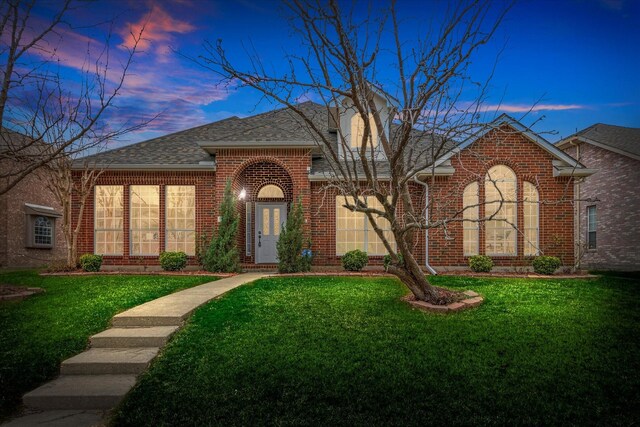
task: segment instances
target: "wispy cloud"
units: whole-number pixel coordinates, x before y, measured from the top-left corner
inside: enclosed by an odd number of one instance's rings
[[[542,111],[555,111],[576,110],[587,109],[587,106],[578,104],[536,104],[532,105],[518,104],[485,104],[480,107],[481,111],[488,112],[494,111],[512,113],[522,113]]]

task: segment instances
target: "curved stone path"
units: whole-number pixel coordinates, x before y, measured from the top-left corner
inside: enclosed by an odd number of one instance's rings
[[[171,336],[180,328],[195,309],[230,290],[269,275],[265,273],[245,273],[190,288],[156,299],[118,314],[112,319],[112,328],[90,337],[90,348],[85,351],[62,362],[59,377],[24,395],[23,400],[27,414],[8,422],[5,426],[87,426],[100,425],[106,411],[116,406],[135,384],[138,374],[143,373]]]

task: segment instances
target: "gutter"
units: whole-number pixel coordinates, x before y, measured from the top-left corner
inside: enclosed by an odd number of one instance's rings
[[[185,171],[216,171],[216,166],[214,162],[205,162],[198,164],[119,164],[115,163],[105,164],[76,164],[72,165],[72,170],[84,170],[87,166],[93,169],[101,169],[115,171]]]
[[[428,227],[425,231],[425,266],[429,272],[433,275],[437,275],[437,273],[433,267],[429,263],[429,248]],[[428,209],[429,201],[428,194],[429,189],[427,184],[419,180],[415,174],[414,176],[414,181],[425,188],[425,215],[428,215]]]

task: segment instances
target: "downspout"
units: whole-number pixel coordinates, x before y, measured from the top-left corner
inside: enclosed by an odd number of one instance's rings
[[[429,246],[428,231],[428,227],[425,230],[425,266],[428,271],[433,275],[437,275],[437,273],[433,267],[429,263]],[[425,183],[419,180],[415,174],[414,177],[414,181],[425,188],[425,214],[428,219],[428,213],[429,201],[428,184]]]

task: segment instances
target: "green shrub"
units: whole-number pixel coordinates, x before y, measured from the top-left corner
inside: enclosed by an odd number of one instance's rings
[[[240,271],[240,259],[237,244],[237,237],[239,221],[239,216],[236,210],[235,201],[232,190],[231,184],[231,180],[227,180],[221,205],[219,210],[221,219],[217,231],[215,229],[211,241],[203,258],[203,266],[207,271],[216,272],[232,273]]]
[[[163,270],[168,271],[179,271],[185,268],[187,264],[187,253],[179,251],[177,252],[165,252],[161,253],[159,258],[160,264]]]
[[[282,228],[280,236],[277,243],[278,261],[278,269],[280,273],[292,273],[309,271],[311,267],[312,254],[310,249],[303,249],[305,240],[303,232],[304,216],[302,205],[300,200],[292,205],[287,219]],[[307,248],[311,243],[307,241]]]
[[[561,263],[560,259],[558,257],[550,256],[538,256],[533,260],[532,264],[535,272],[539,274],[550,275],[552,274],[560,267]]]
[[[493,262],[491,258],[487,256],[483,255],[477,255],[469,257],[468,262],[470,267],[472,271],[477,272],[490,272],[493,267]]]
[[[342,257],[342,264],[345,270],[352,271],[361,271],[368,263],[368,257],[367,253],[357,249],[345,253]]]
[[[87,272],[97,272],[100,270],[103,259],[101,255],[85,254],[80,257],[80,265],[83,270]]]
[[[385,271],[388,271],[388,268],[391,264],[392,260],[391,255],[388,254],[383,257],[383,266]],[[403,264],[404,262],[402,254],[398,253],[397,255],[399,259],[399,264]]]

